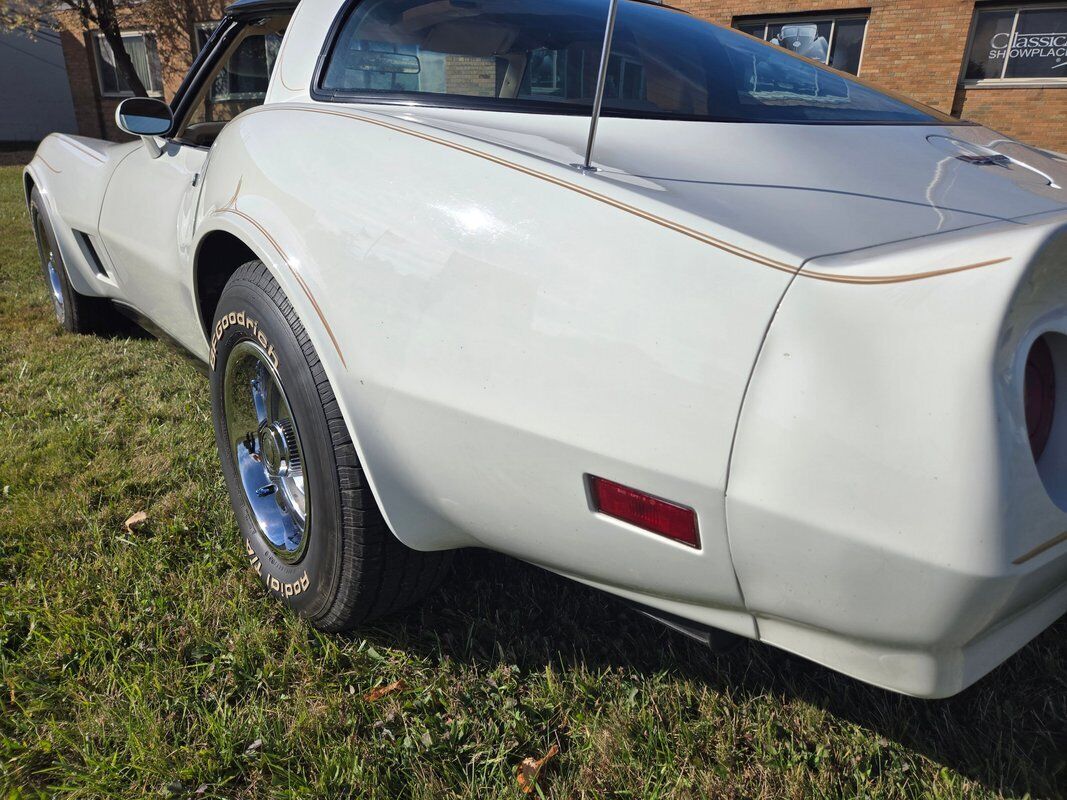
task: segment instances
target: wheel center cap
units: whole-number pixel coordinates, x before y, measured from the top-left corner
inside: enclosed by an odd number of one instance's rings
[[[289,473],[289,455],[285,432],[280,423],[275,423],[261,428],[258,434],[258,449],[262,464],[270,477],[283,477]]]

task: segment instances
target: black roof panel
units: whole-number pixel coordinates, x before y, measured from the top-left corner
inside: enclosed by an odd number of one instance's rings
[[[245,18],[263,16],[271,16],[291,12],[297,7],[299,0],[237,0],[225,8],[225,14],[230,17],[237,18]]]

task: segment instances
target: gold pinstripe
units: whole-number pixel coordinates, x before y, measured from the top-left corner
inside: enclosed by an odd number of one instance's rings
[[[1020,565],[1036,557],[1042,553],[1060,544],[1067,542],[1067,530],[1058,535],[1040,544],[1012,561],[1013,565]]]
[[[98,154],[91,150],[70,139],[62,139],[61,141],[65,144],[87,155],[91,158],[101,163],[105,163],[106,160]]]
[[[791,274],[799,273],[800,277],[827,282],[860,285],[879,285],[909,282],[969,271],[1011,261],[1010,256],[904,275],[848,276],[810,270],[801,270],[795,266],[741,247],[582,186],[455,142],[388,122],[345,111],[335,109],[264,105],[247,111],[246,115],[276,111],[291,111],[322,114],[356,120],[447,147],[563,188],[607,205],[731,254],[772,269]]]
[[[56,174],[61,174],[62,170],[56,168],[51,165],[44,157],[37,153],[36,158],[39,160],[52,172]]]
[[[220,214],[232,214],[246,221],[253,226],[263,235],[282,258],[285,264],[304,292],[323,325],[343,365],[347,370],[347,364],[340,346],[324,313],[305,280],[293,266],[287,254],[274,237],[258,221],[235,206],[237,201],[243,178],[238,183],[234,193],[225,206],[218,209],[213,213]]]

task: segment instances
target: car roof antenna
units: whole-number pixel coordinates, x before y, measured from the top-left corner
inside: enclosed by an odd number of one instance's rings
[[[591,164],[592,153],[604,96],[613,35],[617,13],[619,0],[609,0],[609,6],[600,61],[597,83],[593,103],[585,155],[584,163],[572,165],[582,172],[594,172],[598,169]]]

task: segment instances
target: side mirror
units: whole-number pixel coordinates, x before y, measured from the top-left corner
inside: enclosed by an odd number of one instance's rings
[[[118,127],[126,133],[138,136],[155,136],[162,135],[169,131],[173,121],[173,117],[169,106],[162,101],[154,98],[134,97],[122,101],[116,110],[116,120]]]
[[[154,156],[158,156],[160,152],[157,143],[149,137],[160,136],[168,132],[173,124],[173,116],[169,106],[161,100],[153,98],[133,97],[122,101],[116,109],[116,122],[119,128],[126,133],[146,138],[146,144]]]

